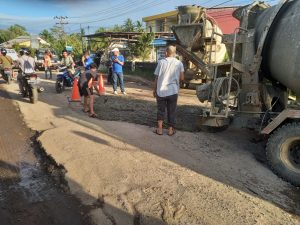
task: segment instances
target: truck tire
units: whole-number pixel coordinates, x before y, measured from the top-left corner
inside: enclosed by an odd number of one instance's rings
[[[268,141],[266,150],[267,158],[269,164],[273,171],[279,176],[285,180],[296,186],[300,186],[300,123],[289,123],[276,130],[270,137]]]
[[[30,97],[29,95],[30,101],[33,105],[34,104],[37,103],[38,99],[38,92],[37,87],[33,87],[31,90]]]

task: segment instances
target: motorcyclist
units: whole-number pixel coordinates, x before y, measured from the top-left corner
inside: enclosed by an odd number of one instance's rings
[[[75,66],[74,60],[73,59],[71,55],[70,56],[67,50],[63,50],[62,53],[62,58],[61,63],[62,65],[67,67],[68,72],[71,77],[72,77],[75,72],[74,66]]]
[[[35,62],[34,58],[30,56],[30,50],[26,48],[22,48],[19,53],[20,53],[20,56],[18,60],[19,71],[17,79],[18,81],[20,92],[21,94],[23,90],[23,85],[25,81],[26,83],[25,76],[26,74],[30,74],[35,72]]]
[[[1,48],[0,63],[1,67],[0,65],[0,73],[2,74],[4,73],[4,69],[10,69],[11,71],[13,64],[13,59],[9,56],[7,54],[7,50],[5,48]]]

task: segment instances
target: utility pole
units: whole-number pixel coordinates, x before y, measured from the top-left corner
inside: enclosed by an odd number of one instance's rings
[[[91,48],[90,43],[90,39],[88,39],[88,49],[90,52]],[[88,35],[90,35],[90,26],[86,27],[88,28]]]
[[[69,23],[65,20],[69,18],[67,16],[63,17],[65,16],[56,16],[53,18],[59,21],[55,23],[58,25],[59,25],[60,31],[61,29],[62,36],[65,41],[65,46],[67,46],[66,34],[64,29],[64,25],[68,24]]]
[[[82,28],[81,23],[80,25],[80,29],[81,39],[82,49],[82,53],[84,50],[83,38],[84,30]]]

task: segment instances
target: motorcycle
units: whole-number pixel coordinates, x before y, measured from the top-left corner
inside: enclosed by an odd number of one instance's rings
[[[56,81],[55,85],[55,88],[57,93],[62,93],[64,91],[65,87],[73,87],[73,85],[74,79],[80,75],[80,71],[79,69],[75,71],[75,75],[74,73],[73,77],[69,75],[68,68],[65,66],[61,66],[63,67],[59,67],[59,74],[58,72]]]
[[[8,68],[4,68],[2,72],[2,78],[8,83],[6,84],[10,84],[12,80],[12,69]]]
[[[29,97],[31,103],[35,104],[38,100],[38,92],[42,92],[44,90],[43,88],[38,86],[39,82],[40,84],[40,80],[37,75],[38,74],[31,73],[33,74],[27,74],[23,76],[22,86],[23,88],[22,93],[23,97]]]

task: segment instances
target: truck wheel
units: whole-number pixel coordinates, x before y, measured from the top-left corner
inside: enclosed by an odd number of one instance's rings
[[[272,134],[268,141],[266,151],[268,162],[271,167],[274,171],[278,175],[285,180],[296,186],[300,186],[300,123],[289,123],[280,128]]]
[[[30,97],[29,95],[30,101],[33,105],[34,104],[37,103],[38,99],[38,92],[37,87],[33,87],[31,90]]]

